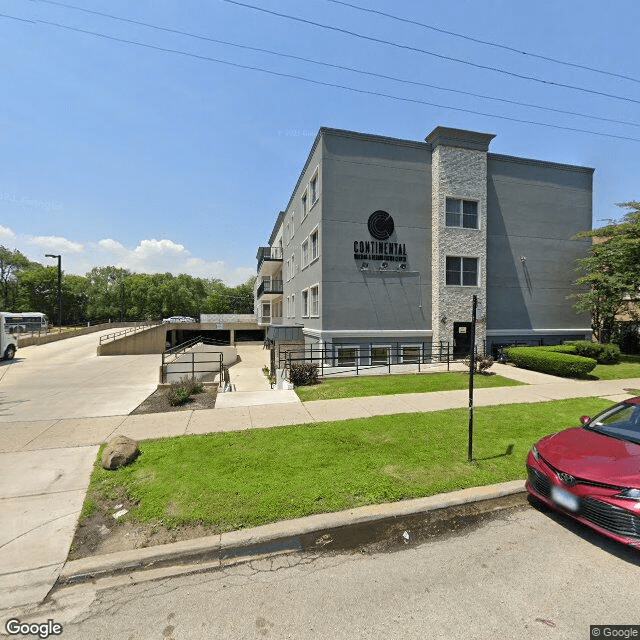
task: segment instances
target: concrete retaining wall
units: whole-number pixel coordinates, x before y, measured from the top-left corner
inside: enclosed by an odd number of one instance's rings
[[[59,333],[50,333],[42,335],[28,336],[21,336],[18,333],[18,347],[25,347],[35,345],[45,344],[65,339],[88,334],[108,329],[112,329],[116,330],[122,328],[137,326],[138,323],[115,322],[113,323],[104,323],[76,329]]]

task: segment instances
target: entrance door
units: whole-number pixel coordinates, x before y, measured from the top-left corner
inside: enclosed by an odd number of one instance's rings
[[[453,349],[453,354],[454,358],[463,358],[470,355],[472,322],[454,322]]]

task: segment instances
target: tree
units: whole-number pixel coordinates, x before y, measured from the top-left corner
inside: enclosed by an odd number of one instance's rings
[[[587,288],[582,292],[577,294],[576,311],[592,313],[592,329],[597,340],[602,343],[610,341],[614,329],[616,316],[624,311],[633,317],[639,317],[639,308],[633,301],[637,300],[640,290],[640,202],[627,202],[616,205],[629,210],[619,222],[611,222],[606,226],[590,231],[581,233],[578,237],[590,237],[594,239],[589,256],[579,261],[580,269],[584,275],[578,278],[576,285]]]
[[[16,249],[12,251],[0,244],[0,291],[2,295],[2,309],[7,311],[16,306],[18,295],[18,284],[17,275],[22,271],[34,266],[37,263],[31,263],[21,252]]]

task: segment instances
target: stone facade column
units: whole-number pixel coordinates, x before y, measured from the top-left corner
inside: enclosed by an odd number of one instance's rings
[[[442,127],[437,127],[426,139],[432,146],[432,324],[434,349],[442,342],[454,343],[454,322],[472,322],[472,298],[474,294],[478,296],[476,335],[476,345],[481,352],[486,340],[486,281],[487,213],[487,150],[493,135]],[[477,286],[455,286],[446,284],[446,257],[477,258],[478,270]],[[446,197],[477,202],[478,228],[446,227]]]

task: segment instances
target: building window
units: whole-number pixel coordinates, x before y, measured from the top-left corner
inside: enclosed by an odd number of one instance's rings
[[[286,317],[289,318],[291,310],[290,297],[287,296],[286,301]]]
[[[478,280],[478,258],[446,257],[446,285],[477,286]]]
[[[389,346],[371,346],[371,365],[387,365],[389,362],[390,349]]]
[[[401,345],[401,361],[403,364],[407,364],[411,363],[416,364],[419,362],[420,354],[420,346],[414,345]]]
[[[314,317],[319,317],[319,285],[315,285],[310,288],[310,315]]]
[[[310,236],[311,254],[310,260],[312,261],[319,257],[319,239],[318,230],[317,228],[313,230]]]
[[[337,359],[336,366],[355,366],[358,355],[358,348],[354,346],[338,346],[336,350]]]
[[[303,290],[302,293],[302,316],[304,317],[308,317],[309,315],[309,290]]]
[[[308,208],[307,204],[308,200],[307,192],[306,189],[302,196],[302,218],[304,219],[308,213]]]
[[[295,254],[292,254],[291,259],[291,270],[290,277],[291,279],[294,278],[296,270],[295,259]]]
[[[294,318],[296,317],[295,295],[296,294],[292,294],[291,299],[291,317]]]
[[[302,247],[302,257],[301,255],[302,267],[303,269],[308,265],[309,261],[309,243],[308,239],[303,242]]]
[[[294,213],[296,212],[292,212],[291,217],[291,237],[292,239],[295,233],[295,228]]]
[[[478,229],[478,205],[477,201],[466,200],[451,198],[446,198],[446,227],[457,227]]]
[[[310,189],[311,207],[317,202],[319,196],[319,192],[318,187],[319,186],[318,179],[318,172],[317,168],[315,173],[311,179],[310,184]]]

